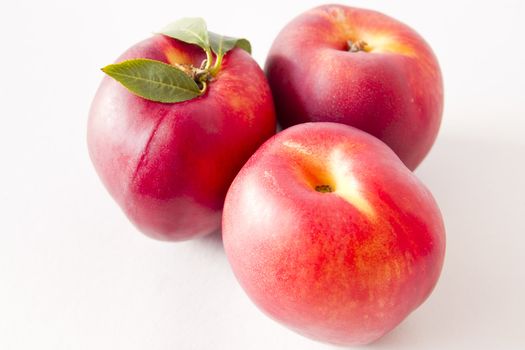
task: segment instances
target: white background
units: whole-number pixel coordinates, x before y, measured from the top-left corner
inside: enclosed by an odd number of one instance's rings
[[[0,10],[0,165],[0,349],[333,349],[326,345],[305,339],[267,318],[248,300],[232,275],[218,235],[181,243],[164,243],[151,240],[135,230],[103,188],[90,164],[85,143],[86,121],[90,103],[102,75],[99,68],[110,63],[128,47],[170,21],[187,16],[203,16],[212,31],[251,38],[255,58],[262,65],[272,41],[282,26],[297,14],[321,2],[309,1],[250,2],[246,1],[80,1],[45,1],[2,3]],[[354,1],[353,5],[376,9],[402,20],[420,32],[433,47],[441,63],[445,81],[446,105],[441,132],[433,150],[416,172],[435,194],[446,221],[448,245],[444,270],[432,297],[396,329],[368,349],[525,349],[525,66],[525,5],[518,1],[481,2],[475,1],[434,2]]]

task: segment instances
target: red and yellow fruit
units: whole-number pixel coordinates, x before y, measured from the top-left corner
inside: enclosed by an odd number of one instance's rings
[[[133,94],[115,80],[105,76],[98,90],[91,107],[88,126],[88,144],[90,156],[103,183],[133,223],[143,232],[155,238],[166,240],[182,240],[210,233],[219,228],[224,198],[230,183],[244,163],[257,148],[261,144],[275,132],[274,108],[270,90],[262,71],[249,54],[237,47],[224,56],[220,70],[208,84],[207,91],[197,98],[177,103],[162,103],[148,100]],[[146,58],[166,63],[199,67],[206,56],[201,48],[161,35],[156,35],[132,47],[117,60],[119,62],[136,58]]]
[[[235,179],[226,197],[223,219],[223,241],[228,258],[238,280],[251,299],[269,316],[298,332],[314,339],[344,345],[366,344],[377,339],[392,329],[429,296],[440,275],[445,251],[445,232],[440,212],[430,192],[383,142],[357,129],[336,123],[305,123],[287,129],[267,141],[249,160]]]
[[[401,22],[377,12],[338,5],[326,5],[308,11],[296,18],[283,29],[275,40],[266,61],[266,71],[276,105],[279,122],[284,127],[306,122],[339,122],[359,128],[377,137],[390,146],[410,169],[415,169],[429,151],[436,137],[440,124],[443,107],[443,87],[439,65],[430,47],[416,32]]]

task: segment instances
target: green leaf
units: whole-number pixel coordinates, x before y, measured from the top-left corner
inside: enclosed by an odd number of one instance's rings
[[[164,27],[159,33],[182,41],[187,43],[199,45],[203,50],[208,51],[210,46],[207,27],[205,21],[201,18],[182,18]]]
[[[241,38],[236,38],[225,36],[220,35],[209,31],[209,39],[211,47],[213,51],[217,56],[221,56],[236,47],[240,48],[251,54],[251,47],[250,43],[247,39]]]
[[[101,70],[119,82],[130,91],[135,94],[146,99],[153,101],[168,103],[180,102],[192,99],[199,96],[201,92],[195,81],[185,73],[175,67],[162,62],[148,59],[139,58],[125,61],[119,63],[106,66]]]

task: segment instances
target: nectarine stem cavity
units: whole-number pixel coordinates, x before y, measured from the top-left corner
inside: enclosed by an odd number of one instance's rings
[[[325,193],[329,193],[334,192],[333,188],[329,185],[325,184],[321,185],[317,185],[315,188],[316,191],[318,192]]]
[[[362,40],[352,41],[353,40],[348,40],[347,43],[349,52],[357,52],[361,51],[368,52],[370,48],[366,42]]]
[[[207,82],[212,78],[212,74],[207,67],[209,61],[207,59],[202,62],[201,67],[196,67],[190,64],[185,64],[173,63],[173,67],[174,66],[183,72],[194,81],[198,86],[203,93]]]

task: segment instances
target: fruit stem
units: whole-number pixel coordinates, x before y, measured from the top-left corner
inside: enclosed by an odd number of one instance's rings
[[[206,63],[204,69],[205,70],[209,70],[209,69],[211,66],[213,57],[210,49],[208,47],[205,51],[206,55]]]
[[[214,78],[219,71],[221,67],[224,54],[218,55],[213,66],[209,71]]]
[[[201,93],[204,93],[207,87],[207,83],[212,77],[209,70],[205,69],[205,65],[206,59],[199,69],[191,64],[184,64],[174,63],[173,65],[180,70],[185,73],[193,80],[198,84],[200,89]]]
[[[328,193],[333,192],[332,186],[324,184],[322,185],[317,185],[315,188],[316,191],[319,192],[324,193]]]
[[[212,67],[213,57],[211,50],[207,49],[206,51],[205,49],[206,57],[198,68],[190,64],[183,64],[175,63],[174,66],[181,70],[194,80],[199,86],[201,94],[205,92],[207,88],[208,82],[210,80],[217,74],[220,69],[222,62],[223,55],[218,55]]]
[[[207,88],[207,82],[203,81],[205,82],[201,82],[202,87],[201,87],[200,91],[202,95],[206,90]]]
[[[369,48],[367,43],[366,42],[362,40],[358,40],[354,42],[352,40],[348,40],[347,43],[348,47],[348,51],[353,53],[361,51],[368,52],[370,48]]]

